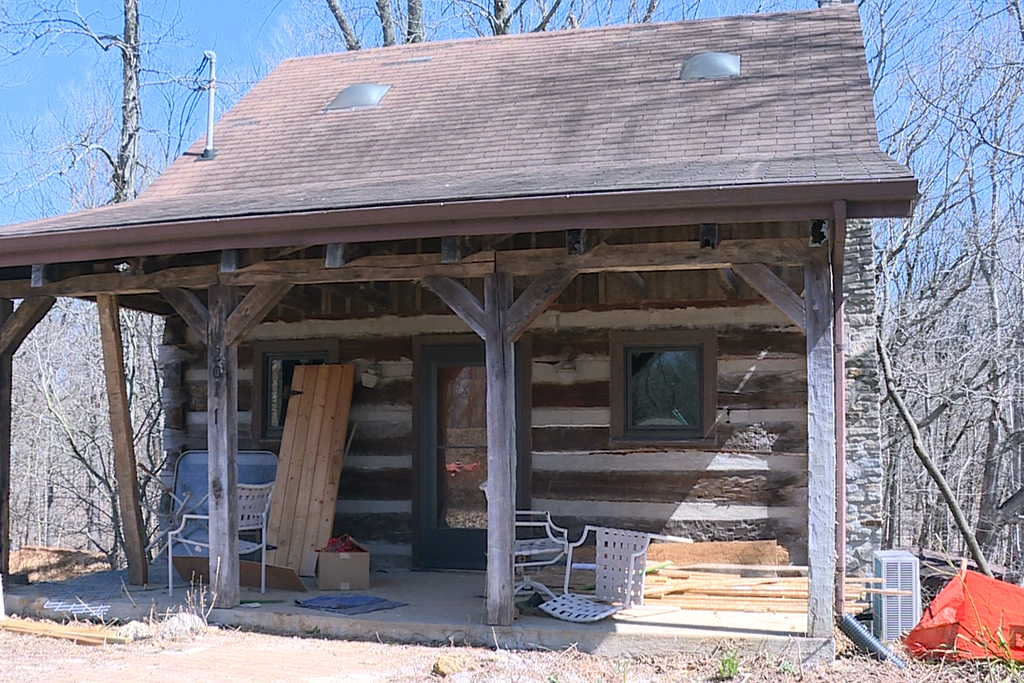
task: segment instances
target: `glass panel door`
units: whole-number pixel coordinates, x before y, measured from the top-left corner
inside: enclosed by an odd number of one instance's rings
[[[487,478],[486,367],[465,365],[438,367],[437,380],[438,502],[438,526],[444,528],[487,529],[487,508],[485,495],[480,486]]]

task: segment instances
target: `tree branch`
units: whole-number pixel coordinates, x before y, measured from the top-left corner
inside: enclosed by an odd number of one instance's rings
[[[327,0],[328,5],[343,35],[347,50],[351,51],[360,50],[361,45],[350,24],[338,0]]]
[[[902,399],[894,377],[890,358],[887,350],[880,336],[876,334],[876,345],[881,361],[886,389],[911,436],[913,449],[929,474],[938,487],[950,510],[963,538],[982,573],[989,577],[993,576],[986,559],[980,548],[979,544],[942,472],[938,469],[929,455],[916,422]]]

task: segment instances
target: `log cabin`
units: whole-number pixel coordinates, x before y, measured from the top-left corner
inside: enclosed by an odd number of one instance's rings
[[[212,141],[199,140],[133,202],[0,228],[0,437],[10,433],[11,356],[59,295],[96,300],[102,321],[122,508],[139,507],[119,350],[119,306],[167,316],[160,361],[164,380],[165,446],[172,458],[189,449],[210,450],[211,555],[225,568],[214,585],[218,606],[239,602],[234,464],[239,449],[279,449],[294,368],[319,363],[355,364],[351,444],[340,480],[334,527],[369,544],[377,566],[414,569],[473,568],[486,570],[488,622],[507,625],[513,618],[511,553],[514,509],[546,510],[572,531],[590,523],[712,540],[777,538],[795,563],[809,565],[808,636],[831,638],[837,577],[869,547],[877,518],[878,450],[878,391],[873,369],[873,269],[869,219],[910,215],[919,190],[911,172],[879,150],[860,21],[855,7],[437,42],[286,60],[219,119]],[[140,516],[123,515],[132,582],[146,580]],[[0,542],[7,553],[10,438],[0,441]],[[843,548],[848,533],[859,540],[852,554]]]

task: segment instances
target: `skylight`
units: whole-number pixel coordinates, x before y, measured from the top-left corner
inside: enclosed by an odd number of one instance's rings
[[[325,111],[342,111],[376,107],[391,87],[390,85],[367,83],[362,83],[349,86],[342,90],[330,104],[326,107]]]
[[[680,75],[680,80],[696,80],[737,77],[741,74],[740,63],[740,56],[726,53],[708,52],[696,55],[683,63]]]

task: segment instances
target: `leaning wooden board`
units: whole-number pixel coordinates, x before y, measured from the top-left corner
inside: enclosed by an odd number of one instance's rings
[[[320,365],[316,366],[297,366],[294,371],[291,396],[286,413],[274,493],[268,525],[268,542],[277,548],[268,554],[269,564],[292,568],[302,576],[312,576],[315,570],[316,556],[315,550],[328,542],[332,531],[340,476],[342,471],[355,371],[353,365]]]

